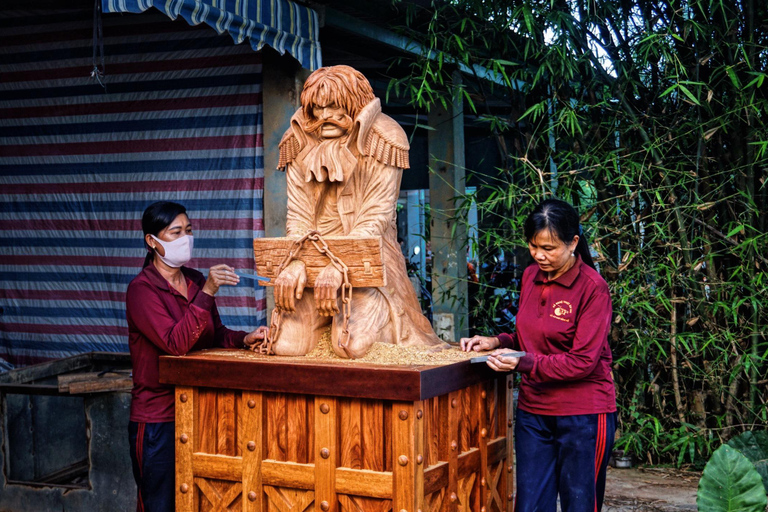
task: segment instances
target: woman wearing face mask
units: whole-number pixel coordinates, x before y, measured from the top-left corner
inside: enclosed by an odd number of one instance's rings
[[[174,389],[159,383],[159,355],[184,355],[190,351],[213,347],[246,348],[264,338],[268,328],[261,327],[249,333],[231,330],[222,325],[214,299],[221,286],[236,285],[240,278],[225,264],[214,265],[209,271],[207,279],[199,272],[183,266],[191,259],[193,246],[192,226],[183,206],[172,202],[157,202],[146,208],[142,220],[145,245],[148,251],[143,269],[129,285],[126,296],[126,313],[129,330],[129,346],[133,368],[133,385],[129,429],[129,437],[134,476],[138,487],[138,510],[145,512],[172,512],[175,508],[174,502],[175,494]]]
[[[602,509],[607,463],[613,444],[616,421],[616,401],[611,369],[612,357],[608,342],[612,311],[608,286],[594,268],[587,243],[580,229],[578,214],[570,204],[551,198],[539,204],[525,221],[524,232],[534,264],[526,269],[523,276],[515,333],[489,337],[477,336],[459,340],[463,351],[482,351],[502,347],[493,352],[486,363],[498,372],[516,371],[522,374],[514,432],[517,472],[516,512],[556,512],[558,494],[563,512],[594,512]],[[512,349],[526,352],[522,358],[501,356]]]

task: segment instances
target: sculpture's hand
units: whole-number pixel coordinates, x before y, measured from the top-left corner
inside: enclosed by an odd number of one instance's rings
[[[275,305],[282,310],[292,312],[295,310],[295,300],[300,300],[302,296],[307,280],[306,268],[304,263],[298,260],[294,260],[285,268],[280,273],[275,280],[274,287]]]
[[[320,273],[315,281],[314,296],[318,313],[322,316],[333,316],[339,312],[338,299],[339,289],[342,283],[343,277],[341,272],[329,263]]]

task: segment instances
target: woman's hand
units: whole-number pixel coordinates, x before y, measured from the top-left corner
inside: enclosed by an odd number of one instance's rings
[[[515,369],[521,359],[518,357],[501,357],[501,354],[505,353],[514,352],[510,349],[498,349],[488,356],[487,365],[494,370],[500,372],[509,372]]]
[[[301,299],[307,281],[306,268],[304,263],[299,260],[293,260],[280,273],[276,278],[274,282],[274,294],[276,307],[284,311],[293,312],[295,309],[295,301]]]
[[[234,272],[234,269],[225,264],[219,264],[210,268],[207,280],[203,287],[202,291],[211,296],[215,296],[221,285],[228,285],[233,286],[238,284],[240,279]]]
[[[269,328],[265,326],[260,326],[255,330],[251,332],[246,335],[243,341],[247,348],[251,350],[255,350],[255,345],[263,341],[267,338],[269,332]]]
[[[314,292],[314,297],[319,316],[333,316],[339,312],[338,299],[338,292],[343,280],[343,276],[341,272],[330,263],[320,273],[315,281]]]
[[[475,336],[470,338],[460,338],[460,346],[462,351],[487,351],[496,348],[500,345],[500,340],[496,337]]]

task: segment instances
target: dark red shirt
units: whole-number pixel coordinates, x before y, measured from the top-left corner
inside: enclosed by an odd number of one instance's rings
[[[612,357],[608,339],[612,315],[612,304],[607,284],[597,272],[579,259],[573,267],[553,281],[547,280],[547,274],[533,264],[524,271],[515,334],[502,334],[498,336],[502,347],[523,350],[528,354],[520,360],[517,370],[523,374],[517,405],[527,412],[544,415],[571,415],[616,412],[615,388],[611,371]]]
[[[242,348],[246,332],[230,330],[223,326],[213,297],[201,291],[206,281],[204,276],[196,270],[180,267],[187,281],[188,299],[172,288],[167,280],[162,277],[154,265],[150,263],[129,284],[126,296],[126,313],[129,331],[129,347],[133,368],[133,384],[130,420],[149,423],[175,421],[174,388],[159,384],[159,355],[184,355],[190,351],[213,347]]]

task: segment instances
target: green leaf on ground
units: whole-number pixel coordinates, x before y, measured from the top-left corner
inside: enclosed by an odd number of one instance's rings
[[[699,485],[697,496],[697,506],[699,511],[716,512],[763,512],[768,501],[760,476],[750,461],[739,451],[727,445],[723,445],[716,450],[704,469]]]

